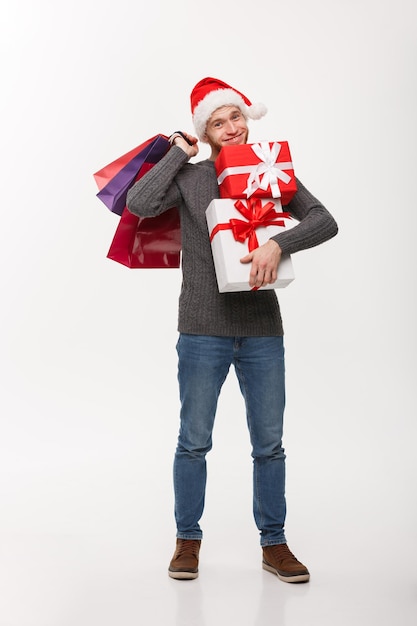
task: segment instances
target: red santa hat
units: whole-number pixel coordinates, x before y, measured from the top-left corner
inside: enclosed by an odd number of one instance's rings
[[[193,89],[190,96],[193,121],[197,136],[203,142],[207,123],[213,112],[220,107],[225,106],[234,105],[238,107],[246,118],[255,119],[259,119],[267,113],[267,109],[265,105],[261,103],[252,104],[250,100],[240,92],[217,78],[207,77],[197,83]]]

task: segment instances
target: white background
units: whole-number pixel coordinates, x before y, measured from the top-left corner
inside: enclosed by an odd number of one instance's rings
[[[0,366],[1,410],[0,626],[34,626],[166,624],[260,624],[272,619],[281,624],[414,624],[416,616],[416,330],[415,277],[416,201],[414,195],[416,160],[416,24],[413,0],[272,0],[199,3],[185,0],[60,2],[19,0],[2,4],[0,12],[1,90]],[[293,256],[296,280],[279,294],[286,333],[288,397],[285,436],[288,459],[288,541],[313,574],[310,586],[288,586],[261,570],[258,539],[251,512],[251,459],[242,401],[232,372],[221,395],[209,472],[200,579],[188,584],[169,580],[165,572],[175,544],[171,469],[178,424],[175,341],[180,270],[129,270],[105,257],[119,219],[97,199],[93,173],[154,134],[192,129],[188,93],[206,75],[219,77],[270,109],[266,118],[251,124],[250,140],[288,140],[298,178],[329,208],[339,224],[340,235],[320,247]],[[204,144],[198,158],[209,156]]]

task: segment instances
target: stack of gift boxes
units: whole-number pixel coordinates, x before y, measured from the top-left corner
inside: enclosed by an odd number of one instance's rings
[[[293,197],[297,189],[288,142],[265,142],[223,147],[215,162],[215,166],[221,198],[212,201],[206,211],[206,215],[218,285],[219,292],[247,291],[252,289],[249,284],[250,263],[244,264],[239,260],[272,237],[294,225],[289,214],[283,210]],[[290,255],[283,255],[279,264],[277,281],[260,289],[273,289],[285,287],[295,279]]]

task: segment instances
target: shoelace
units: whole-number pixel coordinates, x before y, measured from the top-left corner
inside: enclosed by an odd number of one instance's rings
[[[273,552],[275,558],[276,558],[280,561],[284,561],[284,560],[289,558],[290,559],[298,562],[298,561],[286,544],[279,544],[275,545],[269,547]]]
[[[198,541],[188,540],[182,540],[178,547],[177,548],[177,555],[181,557],[184,553],[188,553],[196,557],[199,551],[199,543]]]

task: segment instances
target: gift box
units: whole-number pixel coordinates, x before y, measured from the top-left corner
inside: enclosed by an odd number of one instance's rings
[[[254,197],[280,199],[282,205],[288,204],[297,190],[296,182],[288,142],[266,142],[229,146],[223,146],[215,162],[215,166],[221,198],[245,198]]]
[[[250,252],[267,241],[272,237],[295,224],[290,215],[282,210],[281,200],[267,201],[257,198],[252,198],[247,200],[225,199],[216,199],[211,202],[206,211],[206,216],[213,256],[219,292],[249,291],[255,288],[250,288],[249,281],[251,263],[244,264],[239,261]],[[290,255],[283,255],[278,268],[278,276],[276,282],[265,286],[260,289],[273,289],[285,287],[294,280],[294,272]]]

